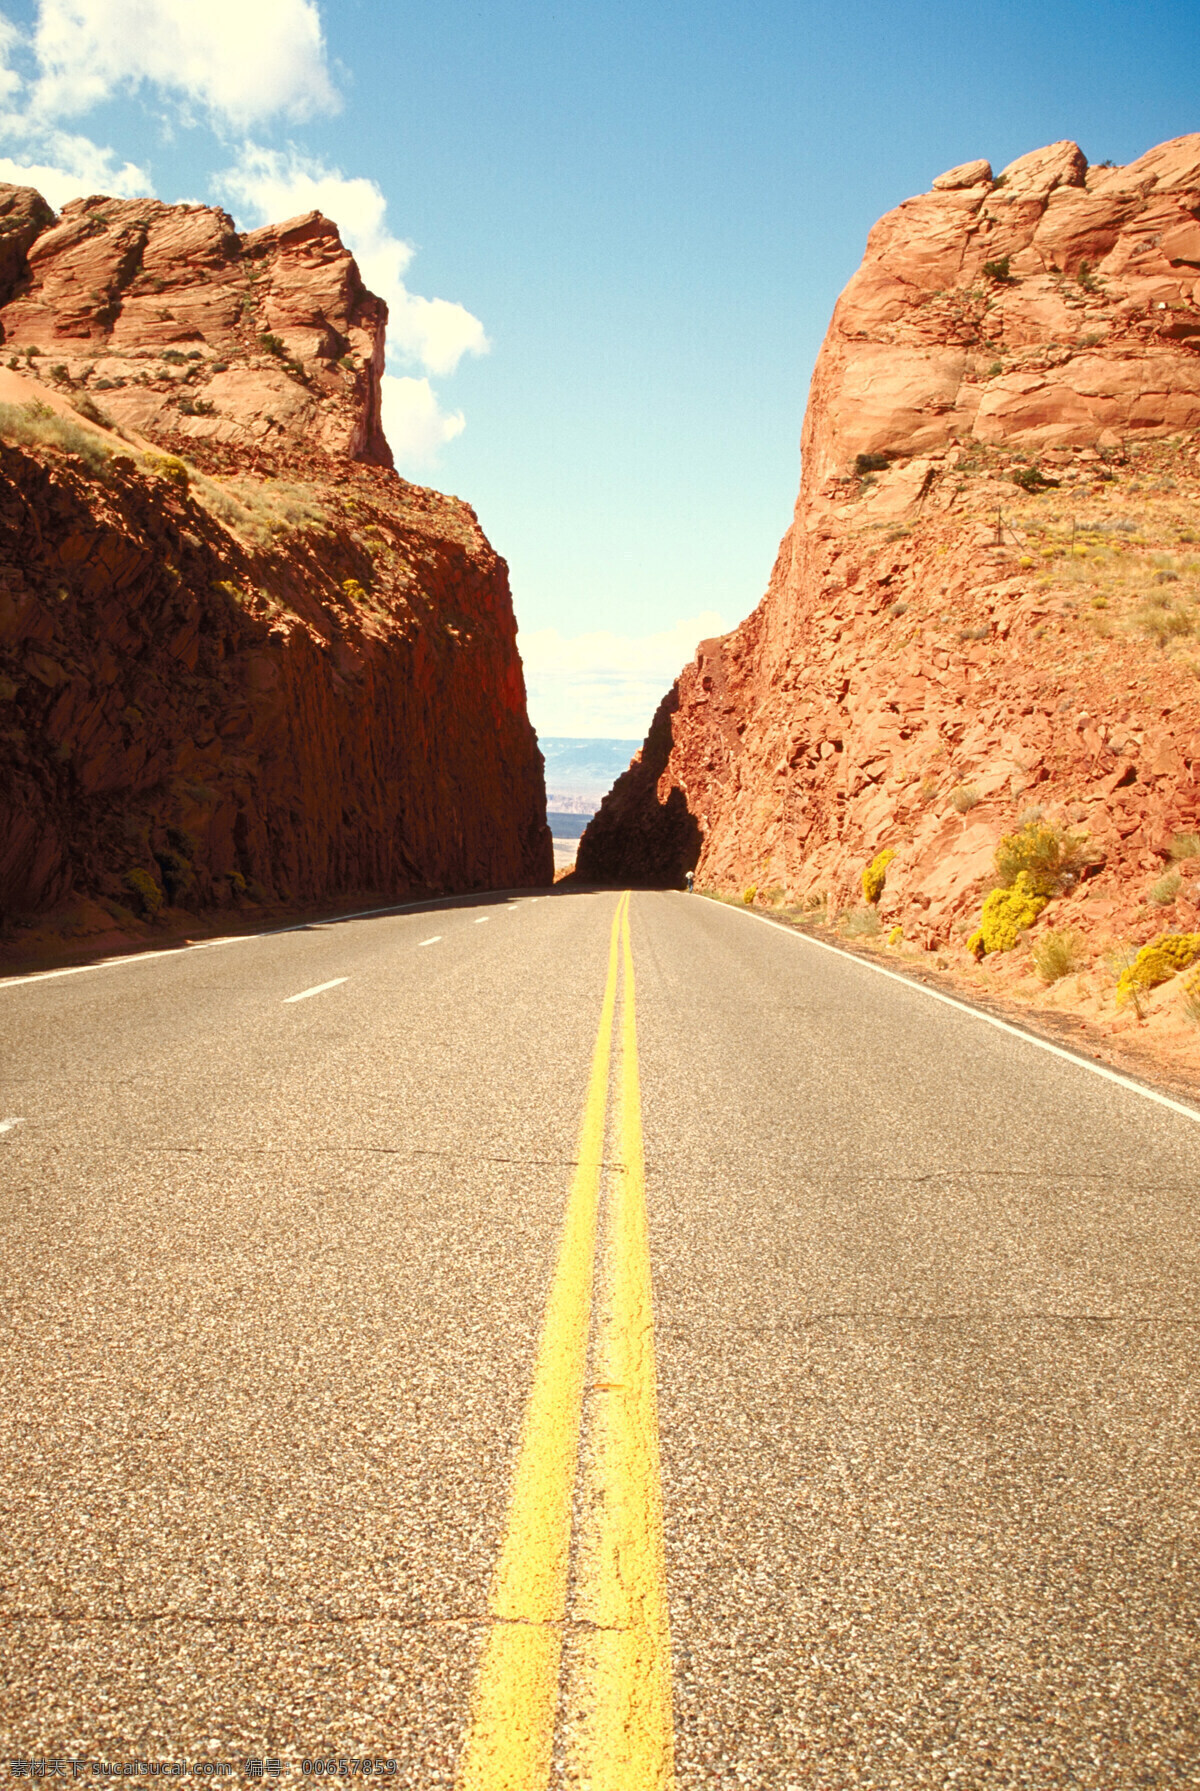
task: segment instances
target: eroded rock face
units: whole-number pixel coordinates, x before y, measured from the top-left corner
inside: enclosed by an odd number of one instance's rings
[[[993,184],[986,162],[967,164],[875,226],[863,265],[839,301],[814,374],[805,428],[802,490],[762,604],[732,635],[703,643],[662,706],[649,742],[588,827],[576,863],[582,881],[679,880],[693,866],[701,884],[736,893],[751,884],[841,908],[862,903],[861,870],[883,847],[895,849],[879,914],[931,950],[961,943],[976,921],[998,838],[1032,806],[1089,835],[1094,855],[1082,884],[1048,910],[1047,922],[1134,941],[1200,921],[1200,865],[1183,859],[1175,893],[1158,886],[1200,820],[1200,135],[1161,146],[1125,169],[1089,169],[1075,144],[1057,144],[1018,160]]]
[[[397,478],[378,422],[385,306],[365,289],[332,224],[316,214],[240,238],[221,211],[143,201],[87,200],[54,214],[25,188],[0,192],[0,325],[0,847],[0,916],[33,915],[82,895],[136,911],[146,892],[185,909],[550,883],[554,872],[541,759],[529,721],[506,570],[466,505]]]
[[[985,161],[951,171],[932,192],[907,201],[873,227],[863,263],[839,299],[815,373],[805,426],[803,502],[812,507],[840,501],[845,476],[860,453],[901,459],[961,441],[1029,447],[1109,445],[1200,428],[1200,133],[1161,146],[1127,167],[1089,170],[1077,144],[1059,143],[1016,160],[993,183]]]
[[[58,220],[31,190],[0,186],[0,222],[8,206],[23,228],[0,237],[0,329],[7,360],[61,389],[87,397],[118,425],[156,440],[166,435],[278,449],[304,436],[333,454],[391,466],[379,418],[387,306],[367,291],[334,223],[315,212],[241,236],[219,208],[97,197],[68,203]]]

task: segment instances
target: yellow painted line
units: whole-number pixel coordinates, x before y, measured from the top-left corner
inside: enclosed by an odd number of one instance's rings
[[[669,1621],[666,1593],[651,1277],[637,1044],[634,976],[627,908],[621,924],[624,983],[619,1118],[620,1173],[612,1177],[607,1244],[608,1299],[601,1326],[588,1472],[592,1524],[580,1550],[579,1615],[587,1623],[579,1685],[584,1713],[580,1736],[572,1746],[578,1779],[593,1791],[666,1791],[674,1784],[672,1694]]]
[[[510,1499],[506,1532],[493,1580],[490,1599],[491,1626],[476,1681],[470,1725],[456,1780],[459,1791],[542,1791],[550,1772],[565,1614],[573,1495],[576,1476],[594,1272],[596,1230],[618,968],[618,938],[628,896],[623,896],[612,921],[607,975],[573,1177],[555,1275],[548,1301]]]

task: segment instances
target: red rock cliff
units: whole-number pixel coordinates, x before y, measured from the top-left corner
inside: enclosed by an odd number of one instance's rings
[[[0,730],[0,912],[29,914],[81,893],[145,909],[164,897],[188,908],[271,897],[299,904],[353,894],[518,886],[552,879],[541,757],[528,718],[506,570],[466,505],[397,478],[378,421],[385,307],[366,290],[333,225],[316,214],[239,238],[225,214],[205,208],[95,199],[67,206],[59,219],[28,189],[0,188]]]
[[[751,884],[838,907],[861,901],[860,872],[881,848],[895,851],[880,911],[926,946],[946,946],[975,925],[998,837],[1032,805],[1089,833],[1088,886],[1055,907],[1064,919],[1084,913],[1135,942],[1168,925],[1200,926],[1200,863],[1186,861],[1200,815],[1200,134],[1162,145],[1126,168],[1089,168],[1076,145],[1060,143],[1017,160],[997,180],[982,160],[951,171],[874,227],[863,264],[839,300],[815,370],[804,431],[802,492],[762,604],[732,635],[704,643],[661,707],[647,743],[587,829],[577,861],[581,879],[678,881],[694,865],[700,884],[735,892]],[[1160,883],[1172,851],[1183,866],[1173,898]]]

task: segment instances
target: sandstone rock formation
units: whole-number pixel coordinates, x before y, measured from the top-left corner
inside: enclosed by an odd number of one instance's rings
[[[995,179],[982,159],[951,171],[875,225],[863,264],[839,300],[811,382],[799,500],[762,604],[732,635],[703,643],[659,711],[647,743],[587,829],[577,863],[582,881],[677,880],[694,865],[699,885],[736,893],[749,885],[835,912],[862,903],[861,870],[883,847],[896,850],[878,913],[923,948],[956,952],[977,923],[997,841],[1032,806],[1089,834],[1091,858],[1074,893],[1050,904],[1043,924],[1080,926],[1095,940],[1141,941],[1170,926],[1194,929],[1200,920],[1200,860],[1189,856],[1200,813],[1200,134],[1163,145],[1125,168],[1089,168],[1076,144],[1060,143],[1021,158]]]
[[[382,895],[548,883],[553,875],[540,754],[528,718],[506,570],[466,505],[397,478],[378,421],[385,306],[367,292],[332,223],[316,214],[239,238],[225,214],[199,207],[92,199],[66,207],[58,221],[35,193],[0,187],[0,888],[0,915],[29,915],[81,895],[148,915],[161,900],[191,909],[273,899],[299,905],[368,891]]]
[[[0,188],[0,203],[19,226],[0,239],[0,325],[7,363],[88,400],[119,425],[157,440],[164,436],[281,448],[305,438],[336,454],[388,466],[392,459],[379,423],[386,306],[368,291],[334,224],[316,211],[239,237],[227,213],[203,206],[98,197],[70,202],[57,220],[30,189]],[[9,247],[24,238],[18,258]]]

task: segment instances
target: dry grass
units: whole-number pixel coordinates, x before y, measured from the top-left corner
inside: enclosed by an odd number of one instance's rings
[[[843,935],[848,938],[877,938],[881,931],[881,924],[878,913],[874,906],[849,909],[843,913],[838,924]]]
[[[17,445],[50,446],[79,456],[91,471],[99,471],[112,457],[112,449],[93,432],[59,415],[42,404],[35,402],[26,406],[0,404],[0,437]]]
[[[1160,648],[1169,648],[1200,634],[1200,556],[1181,538],[1173,512],[1141,505],[1135,510],[1110,517],[1090,515],[1037,518],[1035,549],[1053,585],[1086,601],[1097,631],[1107,635],[1118,631],[1154,641]]]
[[[1082,968],[1086,960],[1086,942],[1077,931],[1065,929],[1051,929],[1040,936],[1033,945],[1032,956],[1035,969],[1045,983],[1050,984]]]
[[[199,502],[229,528],[257,545],[267,545],[282,536],[305,527],[325,528],[328,523],[326,514],[304,487],[276,480],[261,484],[244,478],[220,482],[197,473],[192,473],[192,489]]]

